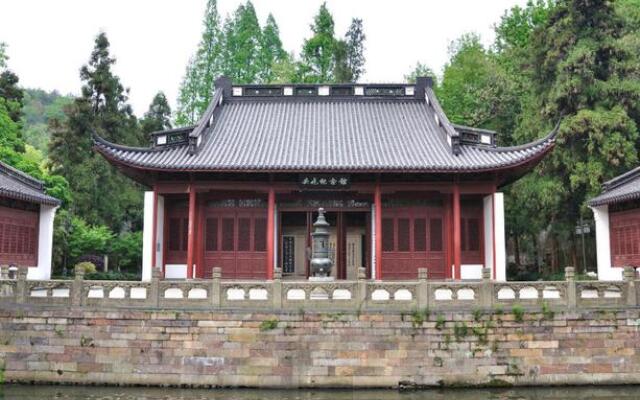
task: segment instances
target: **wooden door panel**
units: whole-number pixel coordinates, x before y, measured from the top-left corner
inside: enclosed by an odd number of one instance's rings
[[[436,207],[416,206],[418,207],[392,208],[383,209],[383,240],[382,275],[383,279],[417,279],[419,268],[428,268],[429,277],[433,279],[441,279],[445,278],[444,218],[443,209]]]

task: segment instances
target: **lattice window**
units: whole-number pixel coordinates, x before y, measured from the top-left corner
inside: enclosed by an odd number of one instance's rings
[[[251,245],[251,218],[238,218],[238,251],[250,251]]]
[[[443,235],[442,218],[431,218],[430,221],[430,250],[439,252],[443,250]]]
[[[234,251],[235,223],[235,218],[222,218],[222,245],[221,251]]]
[[[467,233],[468,237],[467,244],[467,250],[472,251],[480,251],[480,221],[476,218],[471,218],[467,220]]]
[[[181,247],[181,218],[169,218],[169,240],[168,247],[170,251],[180,251]]]
[[[218,250],[218,218],[206,218],[205,242],[205,247],[206,251],[214,251]]]
[[[398,237],[397,241],[398,251],[410,251],[410,220],[407,218],[400,218],[396,221],[398,221]]]
[[[382,218],[382,245],[383,251],[395,251],[394,225],[394,219],[390,218]]]
[[[266,218],[255,218],[254,222],[255,226],[254,229],[254,251],[266,251],[266,234],[267,222]]]
[[[188,237],[189,223],[188,218],[183,218],[182,222],[181,241],[181,247],[182,251],[187,251],[188,247]]]
[[[426,239],[427,241],[426,232],[426,220],[422,218],[418,218],[414,220],[414,251],[426,251]]]

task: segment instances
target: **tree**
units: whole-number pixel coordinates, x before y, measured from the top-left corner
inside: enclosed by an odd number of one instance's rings
[[[50,146],[50,166],[53,172],[62,175],[69,182],[73,199],[72,214],[82,216],[90,225],[108,225],[116,232],[141,225],[141,191],[139,187],[120,174],[106,161],[92,149],[92,133],[96,132],[108,140],[118,143],[137,145],[141,144],[141,137],[136,119],[127,100],[127,92],[111,69],[116,60],[109,55],[109,43],[105,34],[101,33],[96,37],[95,45],[88,63],[82,67],[80,73],[83,84],[80,97],[76,98],[65,110],[66,120],[62,121],[55,119],[49,120],[49,129],[52,136]]]
[[[171,110],[166,97],[163,92],[158,92],[154,97],[147,112],[145,113],[143,118],[140,122],[143,133],[147,134],[156,131],[171,129],[171,123],[170,119],[171,115]]]
[[[412,71],[404,76],[404,80],[408,83],[415,83],[417,77],[431,77],[434,83],[434,86],[437,86],[437,79],[435,74],[431,68],[426,65],[421,63],[422,62],[417,62],[415,66]]]
[[[311,29],[313,33],[312,37],[304,41],[301,57],[303,81],[313,83],[324,83],[333,81],[334,75],[336,40],[334,36],[334,23],[333,18],[326,6],[326,3],[323,3],[314,19]]]
[[[199,100],[199,84],[195,58],[191,58],[188,63],[185,75],[180,86],[178,98],[177,113],[175,120],[176,121],[176,125],[181,126],[193,125],[204,111],[200,106]]]
[[[261,70],[259,74],[259,80],[266,83],[274,81],[275,75],[273,70],[275,64],[287,61],[288,54],[284,50],[279,34],[279,28],[272,14],[269,14],[261,36],[261,60],[260,62]]]
[[[347,66],[351,76],[348,82],[357,82],[365,71],[364,66],[365,62],[364,49],[364,42],[366,39],[364,32],[362,19],[357,18],[353,18],[349,27],[345,35],[346,48],[347,52],[346,56]]]
[[[249,1],[245,4],[241,4],[235,11],[232,18],[226,19],[224,28],[223,72],[235,82],[240,83],[254,83],[259,81],[259,76],[267,74],[265,71],[271,69],[271,64],[267,67],[262,64],[264,55],[261,48],[263,42],[262,33],[253,4]]]
[[[515,117],[518,112],[518,94],[510,79],[496,60],[494,54],[484,48],[478,35],[467,33],[452,43],[449,49],[451,60],[445,65],[442,82],[437,89],[437,93],[443,108],[452,122],[477,127],[494,129],[500,132],[498,139],[501,144],[511,144],[511,133],[515,128]]]
[[[216,0],[208,0],[203,20],[203,32],[195,55],[188,62],[183,80],[180,86],[176,119],[176,123],[180,125],[190,125],[195,123],[209,104],[214,90],[214,81],[222,72],[223,35],[221,29]]]
[[[580,217],[589,217],[585,201],[599,191],[602,182],[629,169],[637,163],[638,133],[637,127],[640,90],[637,84],[638,75],[637,54],[625,39],[626,30],[623,19],[617,14],[612,3],[605,0],[565,0],[559,2],[550,13],[547,22],[533,31],[527,51],[530,70],[532,93],[520,117],[521,121],[516,134],[520,142],[536,138],[558,120],[562,119],[555,149],[542,163],[537,172],[521,183],[518,189],[531,195],[520,206],[527,209],[530,217],[550,221],[549,230],[555,238],[562,238],[568,243],[565,260],[573,265],[577,265],[576,246],[573,230]],[[536,204],[545,204],[543,209],[534,208]]]

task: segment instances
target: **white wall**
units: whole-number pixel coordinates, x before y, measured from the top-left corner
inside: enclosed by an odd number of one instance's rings
[[[461,267],[461,276],[460,274],[462,280],[478,280],[482,279],[482,271],[483,265],[479,264],[462,264]]]
[[[602,205],[604,206],[592,207],[591,208],[594,214],[596,234],[597,267],[598,279],[606,281],[611,280],[622,280],[622,268],[613,268],[611,263],[610,240],[610,223],[609,218],[608,205]]]
[[[491,278],[495,280],[493,268],[493,235],[493,195],[483,197],[483,205],[484,247],[484,267],[490,269],[491,273]]]
[[[153,241],[153,215],[154,193],[153,191],[145,191],[144,196],[144,207],[143,230],[143,241],[142,264],[142,281],[151,281],[152,256],[153,248],[154,248]]]
[[[156,268],[162,268],[164,262],[163,258],[164,230],[164,222],[165,204],[165,200],[164,196],[158,195],[157,205],[156,240],[155,248],[156,254]]]
[[[29,268],[28,270],[27,279],[40,280],[47,280],[51,278],[51,268],[53,233],[55,214],[58,206],[40,205],[39,222],[38,255],[38,264],[36,268]]]
[[[505,226],[504,203],[504,198],[503,193],[499,192],[494,194],[494,209],[495,215],[494,219],[495,223],[495,231],[494,235],[495,239],[495,245],[496,275],[495,280],[500,281],[506,281],[506,249]]]

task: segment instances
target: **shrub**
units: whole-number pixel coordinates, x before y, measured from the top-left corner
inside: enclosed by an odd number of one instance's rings
[[[514,305],[512,309],[512,312],[514,316],[515,321],[518,322],[523,322],[524,316],[524,310],[522,306],[520,305]]]
[[[81,270],[85,273],[83,274],[88,274],[95,273],[96,271],[96,267],[93,263],[89,262],[81,262],[75,265],[75,270]]]
[[[260,331],[268,331],[277,328],[278,323],[278,319],[274,318],[272,318],[262,322],[259,327]]]
[[[108,280],[131,281],[139,281],[141,277],[139,274],[134,273],[111,271],[106,272],[101,272],[89,273],[85,275],[85,279],[90,280]]]
[[[81,256],[77,259],[77,263],[86,262],[88,262],[94,265],[96,269],[96,271],[104,271],[104,257],[99,255],[95,255],[87,254],[82,256]]]

